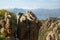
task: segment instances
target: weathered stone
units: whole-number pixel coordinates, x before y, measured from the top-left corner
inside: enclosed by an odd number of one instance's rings
[[[24,17],[23,13],[19,19],[17,18],[19,20],[18,25],[17,34],[19,39],[22,40],[38,40],[38,37],[39,29],[41,25],[39,21],[39,19],[38,21],[35,15],[34,17],[32,12],[27,12],[27,15],[25,16]],[[27,27],[28,25],[28,29]],[[19,16],[19,15],[18,14],[18,16]],[[32,18],[32,19],[31,20],[31,18]],[[32,20],[33,20],[33,21],[32,22]],[[19,37],[19,35],[20,35],[20,36]]]
[[[50,26],[53,26],[48,29],[54,28],[53,29],[53,30],[49,32],[46,38],[46,40],[58,40],[59,38],[59,29],[58,29],[60,25],[60,21],[59,20],[57,21],[54,23],[52,23],[54,24]]]
[[[52,18],[48,18],[45,23],[44,23],[40,29],[40,31],[42,31],[50,27],[53,22],[53,19]]]
[[[20,18],[17,20],[19,20],[17,26],[18,26],[17,31],[17,35],[19,39],[19,40],[23,40],[24,38],[24,37],[26,30],[27,26],[27,22],[26,17],[22,14]],[[20,15],[20,14],[19,13],[19,15]]]

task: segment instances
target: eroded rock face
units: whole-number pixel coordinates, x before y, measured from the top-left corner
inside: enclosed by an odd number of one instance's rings
[[[2,19],[0,19],[0,25],[3,27],[5,27],[6,22]]]
[[[47,40],[58,40],[58,30],[56,29],[54,29],[54,31],[50,31],[47,36],[46,39]],[[55,31],[55,30],[56,30],[57,31]]]
[[[10,15],[7,19],[6,23],[6,27],[5,28],[9,36],[10,34],[10,37],[13,33],[13,30],[12,19],[11,20]]]
[[[58,40],[58,31],[59,30],[55,29],[54,30],[49,32],[46,38],[46,40]]]
[[[17,37],[19,40],[38,40],[38,33],[39,33],[39,30],[41,26],[41,22],[37,19],[37,17],[35,16],[35,14],[33,14],[33,12],[31,12],[31,11],[27,12],[27,15],[25,16],[25,15],[23,15],[23,13],[19,13],[17,17],[17,23],[16,24],[17,24],[17,27],[16,28],[17,28],[17,33],[16,34],[17,34]],[[9,13],[5,12],[4,18],[5,17],[3,20],[5,20],[3,21],[1,20],[2,24],[1,24],[3,28],[1,28],[1,33],[5,33],[6,34],[6,36],[10,36],[12,40],[12,38],[14,37],[13,34],[15,32],[13,30],[14,28],[13,29],[12,18],[11,18],[11,15]],[[4,21],[5,21],[5,22]],[[13,36],[13,37],[12,37]]]
[[[37,18],[32,12],[28,12],[27,14],[27,18],[30,22],[31,23],[30,26],[30,36],[29,40],[38,40],[38,35],[41,24],[39,22]],[[30,21],[30,19],[31,19],[31,20]]]
[[[30,35],[29,40],[38,40],[38,38],[39,30],[41,26],[40,22],[37,23],[33,21],[34,22],[30,21],[31,22],[30,27],[30,34],[29,32]]]
[[[60,22],[59,19],[58,21],[54,23],[54,26],[53,24],[51,28],[50,26],[51,29],[53,27],[53,29],[52,31],[48,32],[48,34],[46,38],[46,40],[58,40],[59,38],[59,33],[60,29],[59,31]]]
[[[5,33],[4,30],[6,22],[1,18],[0,19],[0,24],[1,26],[0,33],[3,34]]]
[[[57,21],[51,24],[51,27],[50,25],[49,29],[54,27],[60,25],[60,20]]]
[[[39,20],[38,21],[35,15],[34,17],[32,12],[28,12],[26,16],[23,15],[19,18],[20,22],[18,22],[18,24],[19,26],[17,27],[21,27],[17,29],[20,29],[16,31],[20,31],[19,30],[21,31],[17,33],[20,40],[38,40],[38,36],[40,25],[41,27]],[[28,29],[27,27],[28,25]],[[18,33],[19,33],[19,34],[18,35]],[[20,35],[20,36],[19,37],[19,35]]]
[[[27,22],[28,22],[26,18],[23,14],[24,13],[20,13],[18,14],[19,18],[17,18],[17,35],[19,39],[19,40],[23,40],[24,39],[27,27]]]
[[[48,18],[45,23],[44,23],[40,29],[40,31],[42,31],[50,27],[53,22],[53,19],[52,18]]]
[[[1,34],[5,33],[6,36],[11,36],[12,34],[12,19],[10,14],[6,13],[5,14],[5,18],[0,20],[0,23],[2,27],[1,30]]]
[[[35,15],[35,13],[34,15],[32,11],[27,11],[26,13],[27,19],[31,21],[35,21],[37,18]]]

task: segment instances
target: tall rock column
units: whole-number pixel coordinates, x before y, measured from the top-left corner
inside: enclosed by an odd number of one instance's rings
[[[36,16],[34,16],[36,15],[32,13],[34,12],[28,11],[26,13],[27,19],[31,22],[29,24],[30,28],[29,39],[30,40],[38,40],[38,36],[39,28],[40,28],[39,21],[38,21]]]

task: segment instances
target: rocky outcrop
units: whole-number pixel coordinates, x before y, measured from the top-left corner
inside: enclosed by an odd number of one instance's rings
[[[58,40],[58,32],[57,28],[55,29],[52,30],[54,31],[50,31],[47,36],[46,39],[47,40]]]
[[[59,35],[60,35],[60,20],[54,18],[49,18],[45,21],[45,23],[43,23],[43,25],[42,25],[41,29],[39,30],[39,34],[40,35],[38,40],[60,40],[60,36]],[[51,20],[49,23],[48,19]],[[46,23],[46,24],[45,24]]]
[[[60,25],[60,20],[55,21],[57,22],[52,23],[50,27],[49,26],[49,30],[50,28],[54,28],[56,26]]]
[[[39,34],[41,35],[40,36],[39,40],[59,40],[60,36],[60,20],[53,22],[54,21],[53,18],[48,18],[44,24],[42,25],[38,18],[35,16],[36,15],[32,13],[34,12],[29,11],[26,13],[26,17],[23,13],[19,13],[17,17],[17,21],[16,24],[18,24],[14,26],[16,26],[16,30],[15,31],[12,23],[14,23],[11,21],[13,21],[10,14],[6,12],[4,13],[6,13],[4,19],[0,19],[0,24],[2,27],[0,32],[2,33],[0,34],[4,34],[5,33],[6,34],[5,37],[9,36],[10,38],[10,40],[15,40],[14,37],[18,39],[21,40],[38,40]],[[15,35],[15,33],[16,33],[16,34]],[[15,36],[16,36],[17,37],[15,37]],[[40,32],[40,33],[39,33],[39,32]]]
[[[53,19],[49,17],[45,22],[40,29],[40,31],[42,31],[50,27],[53,22]]]
[[[46,40],[58,40],[59,39],[59,35],[60,27],[60,20],[56,21],[58,22],[53,23],[49,29],[54,28],[49,32],[48,33],[48,34],[46,38]]]
[[[0,24],[2,27],[0,31],[1,35],[5,35],[3,36],[7,37],[9,36],[12,40],[14,38],[11,36],[15,35],[12,33],[14,33],[13,28],[13,23],[12,25],[13,21],[12,23],[12,18],[10,14],[6,12],[5,14],[5,18],[4,18],[0,20]]]
[[[41,25],[39,21],[40,20],[37,20],[36,16],[32,16],[35,15],[33,13],[29,11],[29,13],[28,11],[26,16],[25,16],[21,13],[20,13],[17,15],[21,17],[16,19],[19,19],[17,20],[18,22],[17,21],[18,25],[17,34],[19,39],[22,40],[38,40],[38,37],[39,29]],[[20,15],[21,14],[23,15]],[[20,36],[19,37],[19,35],[20,35]]]
[[[38,35],[41,24],[40,23],[36,16],[32,13],[34,12],[29,11],[31,12],[28,11],[27,14],[27,18],[30,22],[30,34],[29,32],[30,36],[29,40],[38,40]],[[31,20],[30,21],[30,19],[31,19]]]

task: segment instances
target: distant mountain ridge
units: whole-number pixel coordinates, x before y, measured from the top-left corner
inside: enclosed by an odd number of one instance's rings
[[[29,10],[33,12],[39,19],[45,19],[49,17],[60,17],[60,9],[24,9],[20,8],[22,9],[15,8],[13,9],[9,9],[10,12],[13,12],[17,15],[18,12],[21,12],[25,14],[27,10]]]
[[[19,12],[25,13],[26,12],[25,9],[21,9],[16,8],[12,9],[7,9],[11,12],[14,12],[16,14]]]

